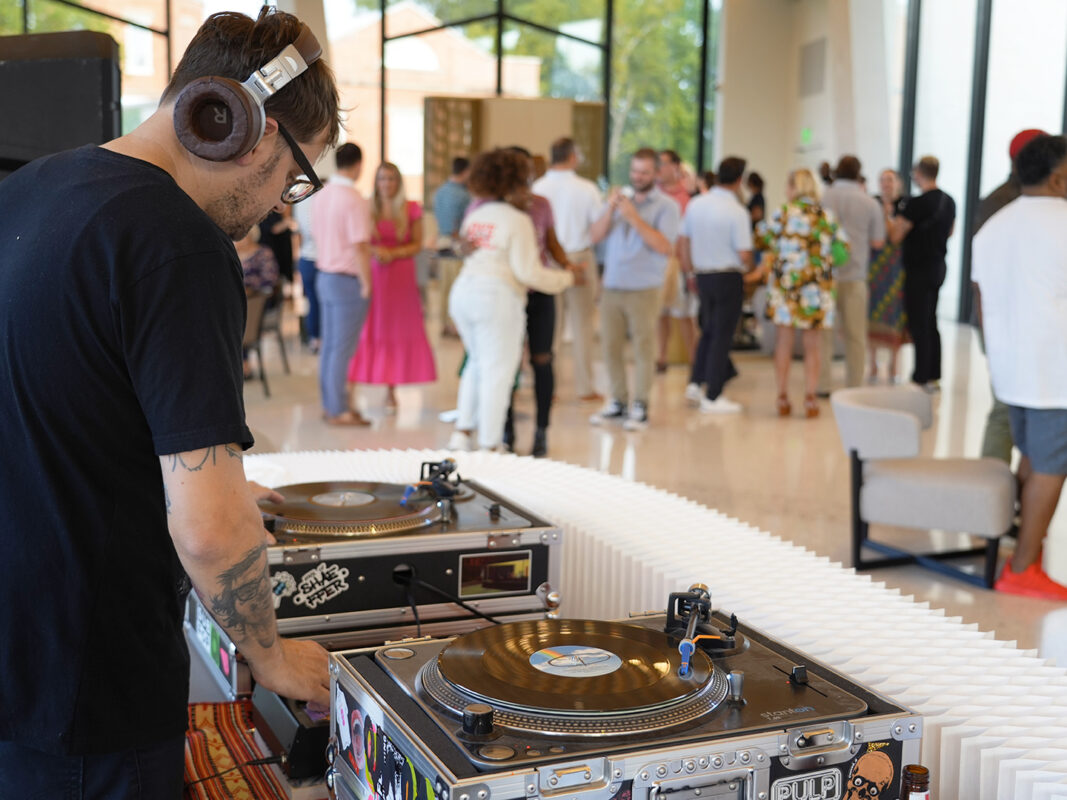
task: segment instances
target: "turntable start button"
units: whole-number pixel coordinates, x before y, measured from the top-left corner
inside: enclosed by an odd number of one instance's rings
[[[383,651],[383,656],[392,660],[402,660],[410,658],[415,655],[414,651],[408,648],[402,647],[393,647]]]
[[[478,753],[482,758],[491,761],[503,761],[515,757],[516,751],[511,747],[506,745],[494,744],[490,744],[479,748]]]

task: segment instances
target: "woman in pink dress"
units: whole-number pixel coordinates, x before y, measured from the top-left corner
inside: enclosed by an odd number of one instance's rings
[[[387,386],[386,412],[391,413],[396,411],[395,385],[430,382],[437,380],[432,352],[425,333],[422,304],[416,280],[415,257],[422,247],[422,211],[418,202],[407,202],[400,173],[394,164],[386,162],[376,172],[372,214],[376,229],[371,242],[372,266],[372,289],[368,313],[357,349],[349,368],[349,381]]]

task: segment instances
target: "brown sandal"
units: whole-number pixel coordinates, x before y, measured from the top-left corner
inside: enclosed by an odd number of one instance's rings
[[[786,395],[783,394],[778,396],[777,401],[777,412],[779,417],[786,417],[790,415],[792,410],[790,401]]]
[[[805,396],[805,401],[804,405],[806,418],[817,418],[820,414],[820,409],[815,395],[810,394]]]

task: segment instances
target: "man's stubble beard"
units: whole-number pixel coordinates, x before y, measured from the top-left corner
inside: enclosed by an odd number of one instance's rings
[[[209,203],[205,209],[206,213],[224,232],[229,238],[236,241],[246,236],[251,229],[268,216],[274,204],[265,210],[257,208],[256,194],[273,176],[274,171],[283,155],[283,151],[279,150],[270,161],[258,170],[244,183],[240,184],[227,193]]]

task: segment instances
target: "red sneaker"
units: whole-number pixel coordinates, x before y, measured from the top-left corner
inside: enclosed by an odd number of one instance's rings
[[[1053,601],[1067,602],[1067,587],[1052,580],[1041,567],[1039,561],[1036,561],[1020,573],[1013,572],[1009,563],[1005,565],[1000,576],[994,585],[994,589],[1001,592]]]

